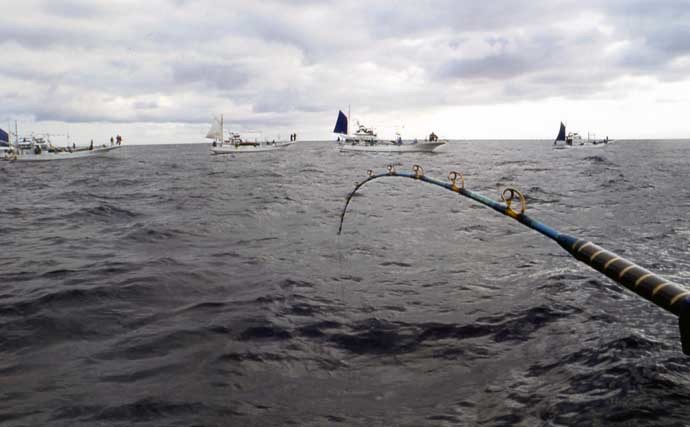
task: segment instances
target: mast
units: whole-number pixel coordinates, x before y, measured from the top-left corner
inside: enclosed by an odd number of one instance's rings
[[[223,114],[221,114],[220,117],[220,137],[221,135],[220,141],[221,145],[222,145],[224,141],[223,132]]]

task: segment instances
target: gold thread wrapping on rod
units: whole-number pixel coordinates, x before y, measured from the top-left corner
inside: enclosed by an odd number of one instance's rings
[[[367,175],[368,177],[372,177],[373,176],[373,172],[370,168],[368,171],[367,169]]]
[[[413,165],[412,169],[415,174],[415,178],[419,179],[420,177],[424,176],[424,171],[422,167],[416,164],[414,165]]]
[[[518,214],[515,210],[511,208],[512,201],[515,199],[515,195],[517,195],[519,200],[520,200],[521,206],[519,214],[523,214],[526,209],[526,201],[524,195],[518,190],[514,188],[510,187],[503,190],[501,194],[501,198],[506,204],[506,208],[514,214]]]
[[[637,266],[633,264],[631,264],[624,268],[619,274],[618,278],[619,280],[631,269]]]
[[[590,257],[589,260],[590,263],[594,261],[594,259],[602,253],[605,251],[602,249],[595,251]]]
[[[579,243],[582,241],[578,239],[578,240],[575,241],[571,247],[571,250],[574,251],[578,244]]]
[[[634,285],[634,288],[636,288],[644,281],[653,275],[652,273],[647,273],[637,279]]]
[[[689,295],[690,295],[690,292],[686,292],[688,291],[677,294],[670,302],[670,305],[672,305],[676,303],[676,302]]]
[[[660,290],[669,285],[669,282],[662,282],[653,289],[652,293],[652,297],[654,297]]]
[[[606,269],[613,263],[621,259],[621,258],[617,256],[611,259],[604,265],[604,269]]]
[[[394,175],[395,173],[395,169],[393,165],[389,165],[387,166],[388,174],[390,175]]]
[[[577,252],[579,253],[583,250],[582,249],[590,245],[592,245],[592,243],[588,241],[586,242],[578,248]]]

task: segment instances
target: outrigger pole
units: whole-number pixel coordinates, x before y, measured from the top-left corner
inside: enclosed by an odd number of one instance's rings
[[[347,208],[354,194],[365,184],[376,179],[388,177],[410,178],[438,186],[462,195],[493,209],[498,212],[515,220],[555,241],[572,256],[630,290],[679,317],[679,327],[683,353],[690,356],[690,292],[682,286],[669,281],[627,260],[588,241],[565,234],[526,215],[526,201],[524,195],[514,188],[506,188],[501,194],[502,204],[478,193],[465,189],[463,174],[451,171],[448,177],[449,182],[444,182],[425,176],[421,166],[413,165],[413,173],[397,172],[393,166],[389,165],[386,173],[375,174],[369,169],[367,179],[357,184],[354,190],[349,194],[341,215],[338,235],[342,230],[343,222]],[[518,212],[510,206],[514,200],[519,200],[521,206]]]

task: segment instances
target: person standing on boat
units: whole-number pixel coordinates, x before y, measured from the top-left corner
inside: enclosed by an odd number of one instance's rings
[[[121,145],[122,139],[122,137],[118,134],[116,137],[117,144],[118,146]]]
[[[91,139],[90,143],[89,150],[93,150],[93,140]]]
[[[111,135],[110,142],[111,146],[115,145],[114,144],[114,139]]]

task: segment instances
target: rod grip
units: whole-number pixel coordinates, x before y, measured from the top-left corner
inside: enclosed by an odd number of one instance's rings
[[[592,243],[592,242],[566,235],[560,235],[557,240],[559,244],[577,259],[605,275],[617,283],[636,293],[642,297],[674,314],[679,317],[679,327],[683,353],[690,356],[690,292],[682,286],[667,280],[627,260]]]

